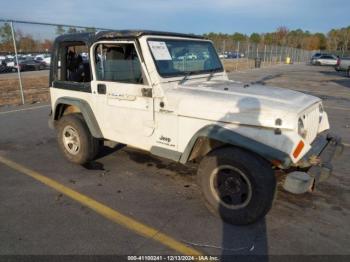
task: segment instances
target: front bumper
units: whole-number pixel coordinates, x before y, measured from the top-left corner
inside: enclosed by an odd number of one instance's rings
[[[318,183],[324,181],[331,175],[333,170],[332,161],[337,154],[341,154],[343,150],[343,146],[341,143],[341,138],[335,135],[331,134],[325,135],[319,135],[312,144],[311,150],[297,163],[297,167],[298,167],[304,170],[308,168],[308,172],[298,171],[294,171],[288,174],[283,185],[284,189],[289,192],[296,194],[300,194],[304,193],[308,191],[314,191]]]
[[[315,179],[314,185],[325,180],[332,174],[333,168],[332,161],[336,155],[340,155],[343,151],[343,146],[341,142],[341,138],[334,134],[329,133],[325,136],[318,136],[312,144],[312,148],[308,154],[306,155],[309,159],[314,157],[316,164],[311,166],[307,173]],[[317,157],[315,159],[315,153]]]

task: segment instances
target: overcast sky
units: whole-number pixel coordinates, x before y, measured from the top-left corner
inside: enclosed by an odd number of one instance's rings
[[[272,32],[279,26],[286,26],[291,29],[299,28],[313,32],[327,32],[332,28],[338,28],[350,25],[350,0],[224,0],[123,0],[39,0],[0,0],[0,18],[46,22],[120,29],[149,29],[201,34],[207,32],[222,32],[227,33],[240,32],[248,34],[255,32]]]

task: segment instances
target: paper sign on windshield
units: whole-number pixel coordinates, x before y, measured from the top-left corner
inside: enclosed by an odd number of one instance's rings
[[[172,60],[171,56],[165,42],[154,41],[150,41],[148,42],[153,54],[155,60]]]

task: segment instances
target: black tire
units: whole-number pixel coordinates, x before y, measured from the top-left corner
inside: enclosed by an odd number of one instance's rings
[[[347,77],[350,77],[350,68],[348,68],[346,72]]]
[[[222,218],[226,222],[237,225],[242,225],[254,223],[266,215],[272,206],[276,192],[276,180],[272,169],[268,162],[256,155],[240,148],[229,147],[225,147],[214,150],[201,160],[198,170],[198,182],[209,209]],[[232,203],[238,201],[237,203]]]
[[[315,65],[320,66],[322,66],[321,62],[316,62]]]
[[[83,165],[91,161],[95,158],[98,153],[99,145],[99,140],[93,137],[90,132],[88,127],[85,122],[83,116],[77,113],[73,114],[66,115],[59,119],[57,126],[57,139],[60,150],[62,151],[67,160],[74,163]],[[75,143],[78,139],[78,149],[74,150],[73,148],[73,144],[65,143],[65,139],[70,137],[75,137]],[[69,132],[72,132],[77,135],[72,136]],[[67,149],[70,148],[70,150]]]

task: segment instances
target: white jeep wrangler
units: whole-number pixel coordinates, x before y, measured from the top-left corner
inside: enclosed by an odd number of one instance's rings
[[[293,170],[286,178],[284,186],[289,192],[302,193],[313,188],[317,182],[331,174],[330,162],[339,143],[339,138],[319,134],[329,128],[328,118],[319,98],[290,90],[254,84],[246,85],[228,79],[211,41],[198,36],[164,32],[142,31],[104,31],[96,33],[81,33],[58,36],[54,44],[50,76],[50,89],[52,108],[50,126],[56,128],[59,146],[67,159],[78,164],[83,164],[94,159],[97,155],[100,143],[107,140],[128,145],[148,151],[155,155],[185,164],[189,161],[199,161],[198,180],[208,206],[226,221],[235,224],[249,224],[264,216],[270,209],[276,193],[275,169]]]

